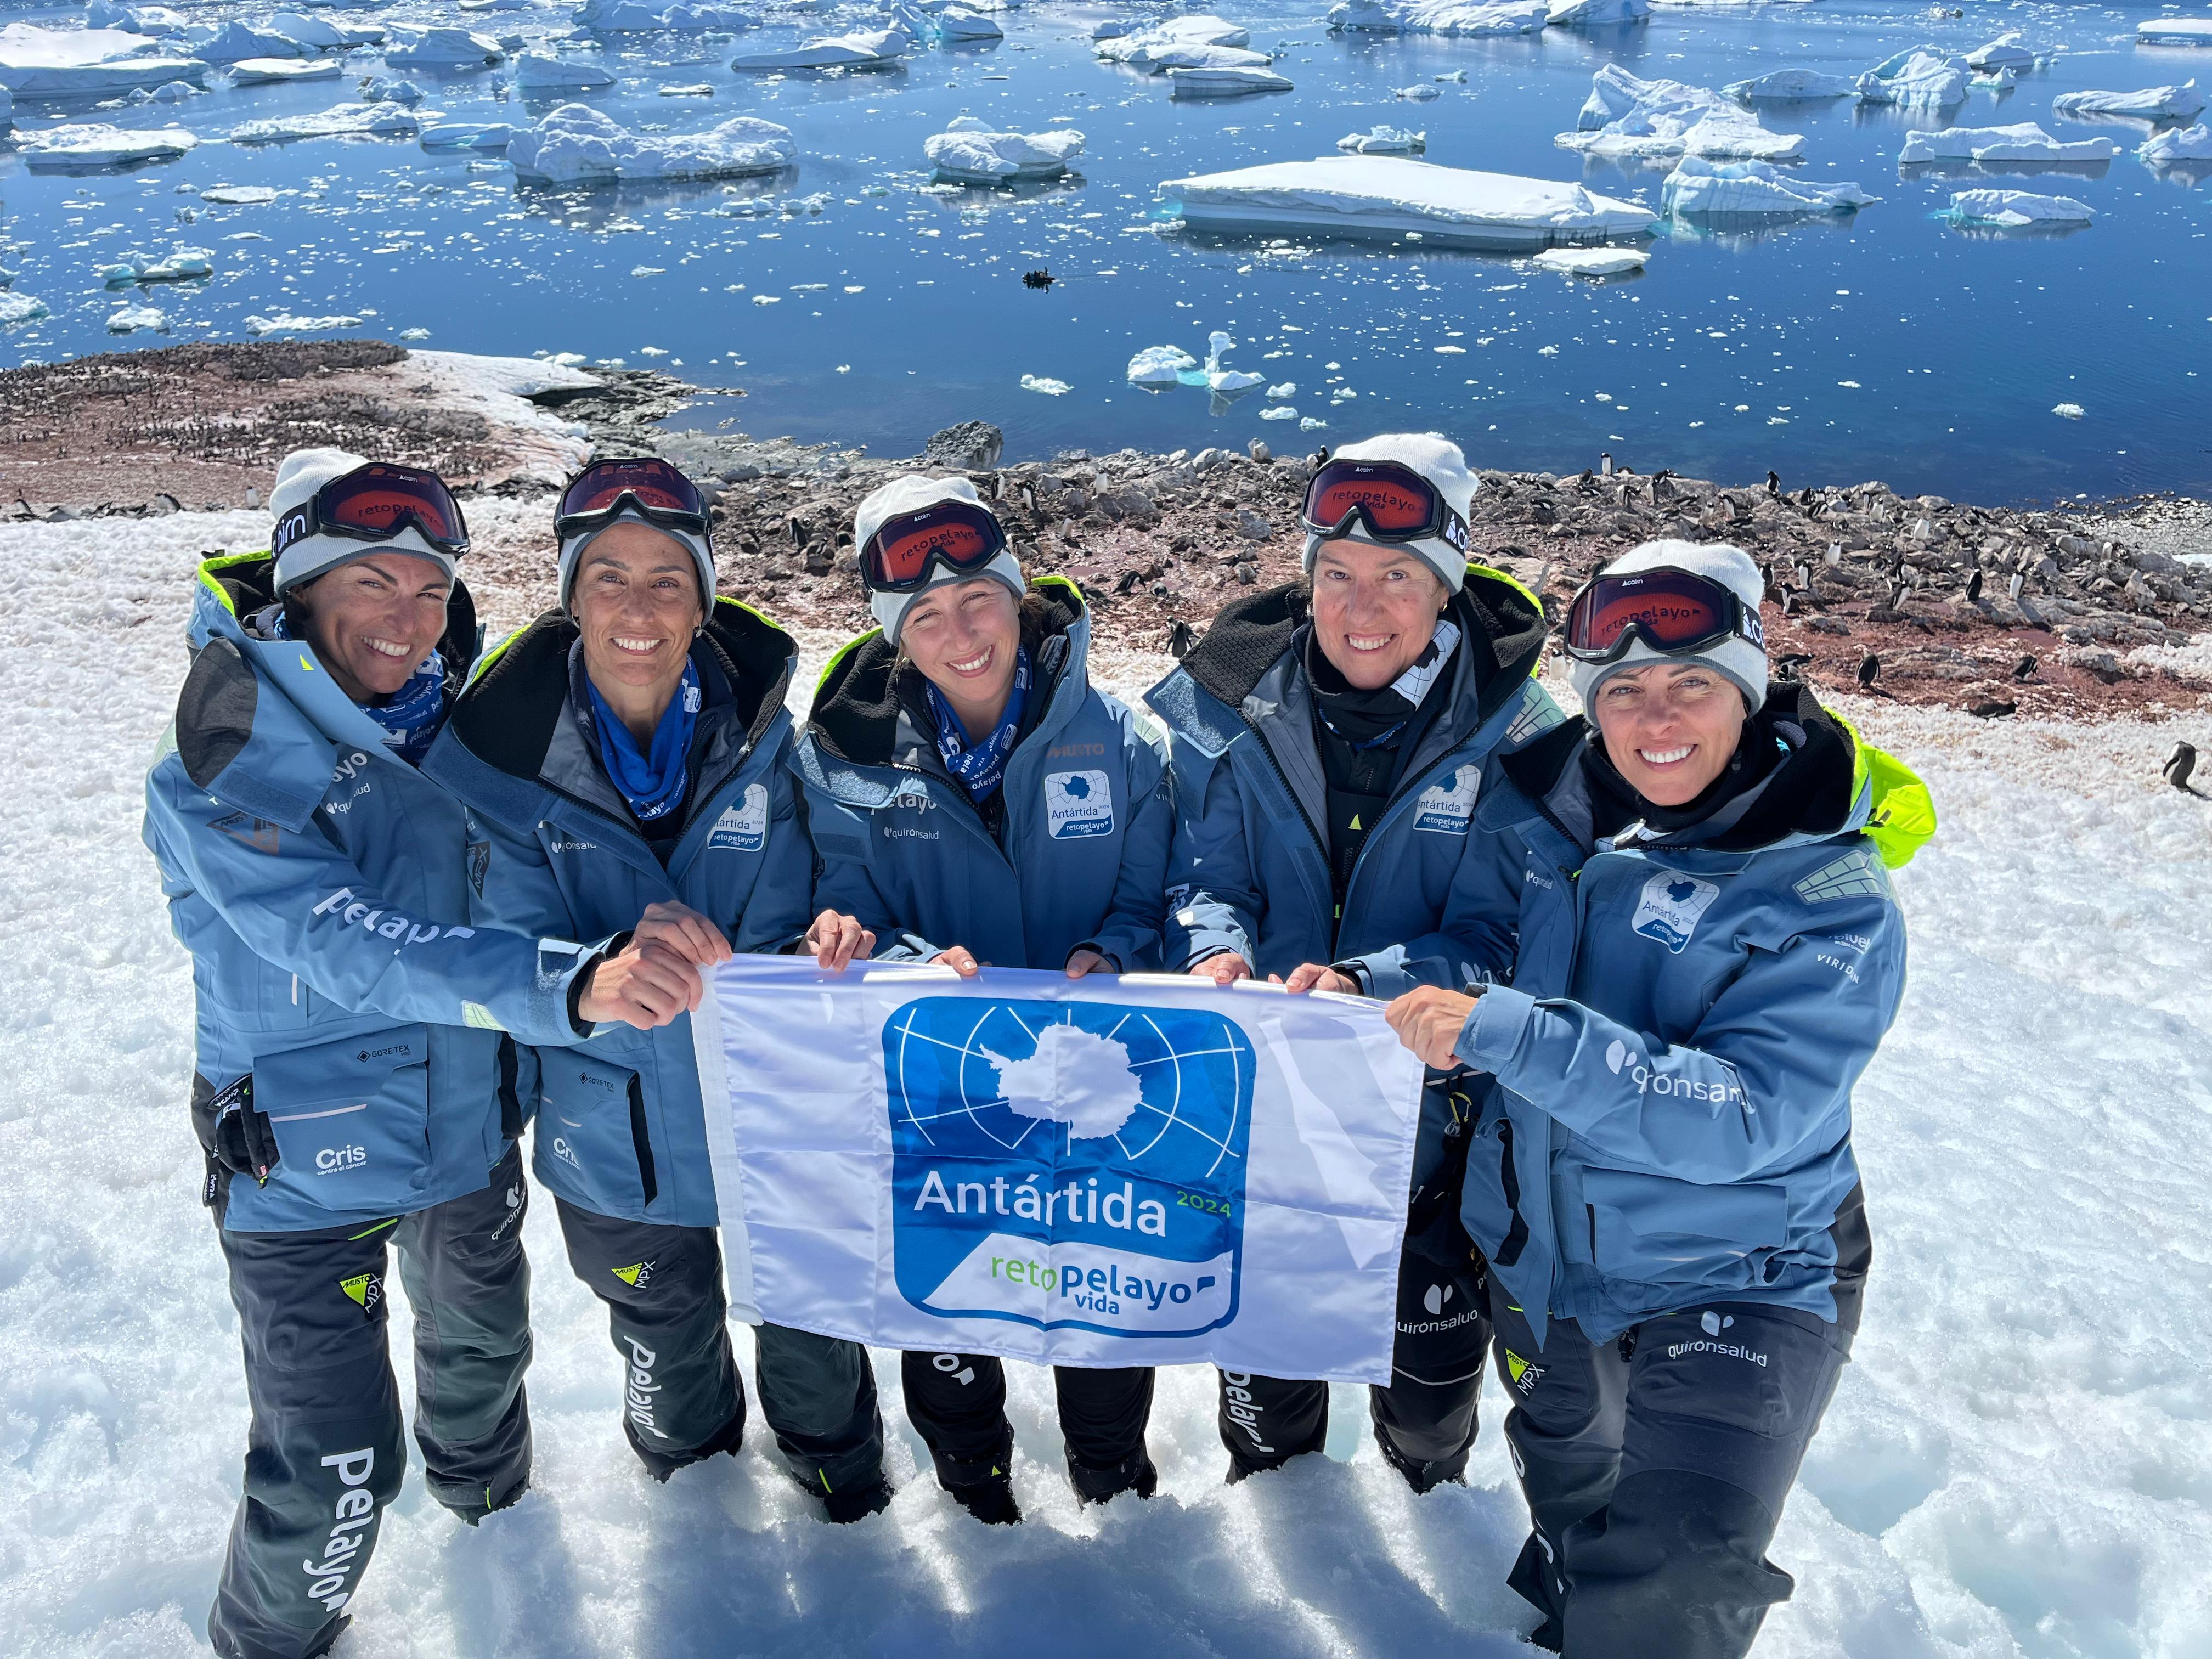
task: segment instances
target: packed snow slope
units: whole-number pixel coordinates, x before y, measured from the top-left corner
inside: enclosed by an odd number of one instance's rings
[[[1912,925],[1913,981],[1899,1024],[1859,1090],[1858,1139],[1877,1242],[1864,1333],[1772,1551],[1800,1584],[1759,1644],[1762,1659],[2114,1659],[2212,1653],[2212,1205],[2203,1175],[2212,1117],[2212,805],[2165,787],[2156,764],[2185,726],[2010,725],[1853,701],[1849,712],[1925,774],[1945,815],[1943,832],[1898,881]],[[919,1473],[893,1364],[878,1361],[899,1495],[888,1514],[846,1529],[820,1523],[760,1446],[653,1486],[618,1434],[615,1365],[595,1304],[572,1279],[542,1195],[526,1232],[537,1263],[536,1491],[476,1532],[455,1523],[410,1480],[360,1595],[342,1656],[840,1655],[1028,1650],[1075,1656],[1513,1655],[1530,1619],[1501,1582],[1524,1528],[1491,1395],[1470,1485],[1413,1498],[1364,1442],[1357,1391],[1339,1392],[1329,1458],[1227,1489],[1206,1371],[1164,1373],[1152,1435],[1161,1496],[1079,1513],[1062,1475],[1048,1377],[1012,1366],[1023,1528],[986,1533]],[[258,544],[261,514],[2,527],[0,897],[15,984],[0,1012],[0,1652],[51,1659],[203,1654],[199,1630],[234,1500],[246,1420],[235,1325],[197,1188],[199,1158],[186,1123],[191,987],[139,838],[140,780],[185,666],[181,636],[196,554]],[[515,536],[542,507],[472,502],[480,536]],[[1103,679],[1140,686],[1160,665],[1127,657],[1101,663]],[[407,1352],[404,1298],[395,1298],[392,1338]],[[494,631],[520,619],[485,595]]]

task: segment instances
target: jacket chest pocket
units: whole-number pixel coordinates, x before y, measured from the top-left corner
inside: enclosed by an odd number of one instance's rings
[[[281,1158],[274,1180],[284,1182],[319,1207],[340,1211],[389,1211],[406,1208],[427,1186],[431,1164],[428,1140],[428,1032],[419,1024],[378,1032],[370,1036],[258,1056],[253,1066],[254,1104],[268,1116]]]
[[[658,1195],[659,1182],[643,1087],[639,1073],[576,1049],[540,1049],[541,1089],[535,1169],[540,1178],[562,1196],[598,1214],[642,1220]]]

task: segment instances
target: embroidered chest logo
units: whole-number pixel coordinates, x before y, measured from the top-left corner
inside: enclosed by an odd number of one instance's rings
[[[749,784],[741,800],[726,807],[714,823],[706,850],[729,850],[744,853],[758,853],[764,846],[769,812],[769,791],[763,784]]]
[[[1664,944],[1671,952],[1680,954],[1689,942],[1702,916],[1721,890],[1716,884],[1677,872],[1662,870],[1645,882],[1632,925],[1633,933]]]
[[[1424,790],[1414,805],[1414,830],[1462,836],[1468,832],[1480,785],[1480,770],[1474,765],[1463,765]]]
[[[1103,770],[1087,769],[1047,774],[1044,783],[1048,836],[1053,839],[1077,839],[1111,834],[1115,827],[1112,797],[1108,775]]]

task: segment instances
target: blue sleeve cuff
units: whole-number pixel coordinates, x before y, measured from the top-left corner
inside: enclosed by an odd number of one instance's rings
[[[1483,991],[1463,1024],[1455,1051],[1463,1063],[1476,1070],[1498,1075],[1515,1059],[1536,1005],[1536,999],[1510,987],[1493,986]]]

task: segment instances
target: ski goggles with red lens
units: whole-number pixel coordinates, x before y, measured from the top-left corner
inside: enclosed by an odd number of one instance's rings
[[[1370,540],[1389,544],[1437,538],[1463,554],[1468,544],[1468,521],[1425,476],[1407,465],[1388,461],[1339,459],[1323,463],[1310,483],[1302,514],[1303,526],[1310,535],[1323,538],[1344,537],[1358,524]]]
[[[871,535],[860,551],[860,573],[870,591],[896,593],[919,591],[939,568],[958,573],[978,573],[1009,545],[1004,530],[994,514],[976,503],[957,500],[937,502],[889,519]]]
[[[703,538],[709,532],[708,506],[696,486],[678,469],[665,460],[651,457],[599,461],[586,468],[568,482],[556,507],[556,532],[562,538],[603,527],[628,510],[655,525],[689,531]]]
[[[431,546],[451,556],[465,552],[471,542],[461,508],[443,480],[427,469],[371,462],[325,484],[304,503],[282,515],[272,535],[271,551],[280,557],[289,547],[313,534],[331,534],[368,542],[388,541],[411,527]]]
[[[1696,654],[1732,637],[1741,637],[1765,650],[1763,630],[1758,614],[1725,585],[1686,570],[1662,568],[1629,574],[1599,575],[1584,585],[1570,605],[1563,641],[1568,654],[1583,662],[1601,664],[1618,660],[1639,639],[1651,651],[1668,655]]]

